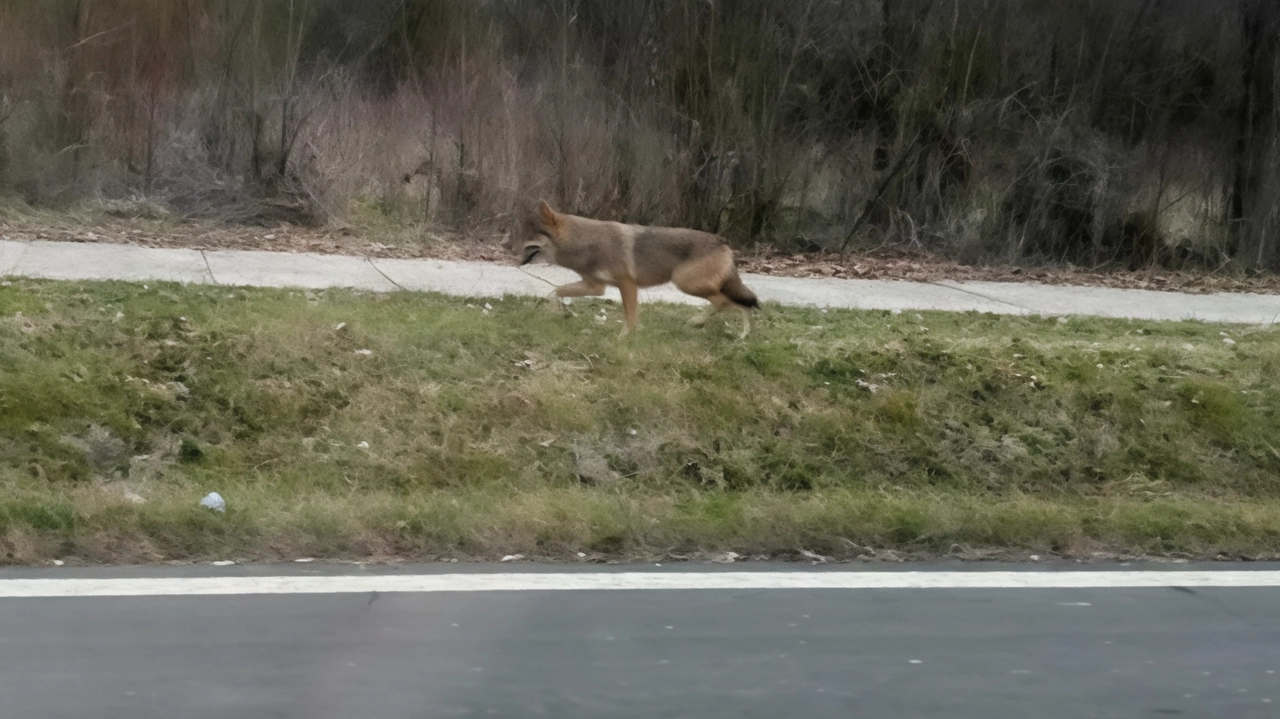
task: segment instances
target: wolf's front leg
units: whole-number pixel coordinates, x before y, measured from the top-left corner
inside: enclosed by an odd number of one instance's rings
[[[572,315],[563,301],[563,298],[594,296],[603,296],[605,292],[605,285],[601,282],[585,279],[580,281],[560,286],[554,289],[550,295],[555,297],[562,311],[567,315]]]

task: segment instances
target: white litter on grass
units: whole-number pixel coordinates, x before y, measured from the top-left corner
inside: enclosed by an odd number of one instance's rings
[[[55,566],[62,566],[66,563],[62,560],[52,560],[52,564]]]
[[[1224,337],[1222,341],[1223,341],[1224,344],[1231,345],[1235,345],[1236,341],[1228,337]]]
[[[343,322],[335,326],[335,331],[342,331],[347,325],[347,323]]]
[[[628,434],[632,436],[636,436],[638,433],[636,429],[632,428],[628,430]]]
[[[492,310],[493,308],[491,304],[489,303],[485,303],[484,305],[484,309],[487,310]]]
[[[577,555],[577,557],[581,558],[585,558],[586,556],[586,554],[582,552],[578,552]]]
[[[235,562],[231,560],[220,560],[211,562],[211,565],[221,567],[226,566],[230,566],[235,564]]]
[[[367,441],[362,441],[356,445],[358,446],[356,447],[363,449],[369,449],[370,445]]]
[[[222,513],[226,512],[226,504],[224,499],[216,492],[211,492],[200,501],[200,506]]]
[[[359,349],[354,352],[355,354],[363,356],[370,356],[374,353],[368,349]]]
[[[524,555],[520,554],[515,554],[513,555],[507,555],[502,558],[501,561],[504,562],[518,561],[524,559]]]
[[[294,560],[296,564],[297,563],[309,563],[315,561],[313,558],[299,558]]]

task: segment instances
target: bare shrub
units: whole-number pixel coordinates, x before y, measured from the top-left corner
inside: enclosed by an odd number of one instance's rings
[[[1280,11],[1264,0],[1134,0],[942,2],[931,0],[745,0],[731,5],[694,0],[537,0],[483,4],[466,0],[192,0],[13,0],[0,6],[0,183],[37,204],[146,196],[181,213],[246,222],[368,222],[458,233],[498,232],[518,205],[542,196],[571,211],[628,221],[683,225],[720,232],[736,243],[768,243],[786,249],[848,248],[889,243],[976,259],[1101,263],[1235,263],[1260,268],[1280,263],[1277,67],[1280,56]]]

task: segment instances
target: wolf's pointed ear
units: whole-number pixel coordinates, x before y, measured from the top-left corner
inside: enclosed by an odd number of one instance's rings
[[[539,217],[544,224],[550,228],[556,228],[559,223],[557,215],[547,202],[543,201],[539,201],[538,208]]]

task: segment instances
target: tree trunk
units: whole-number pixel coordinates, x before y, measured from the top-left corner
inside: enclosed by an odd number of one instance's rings
[[[1280,115],[1275,88],[1277,65],[1280,60],[1280,13],[1272,0],[1239,0],[1242,46],[1241,93],[1236,112],[1236,137],[1234,145],[1234,174],[1229,195],[1229,220],[1233,230],[1233,256],[1243,266],[1254,269],[1274,267],[1280,258],[1280,157],[1276,141],[1280,140]]]

